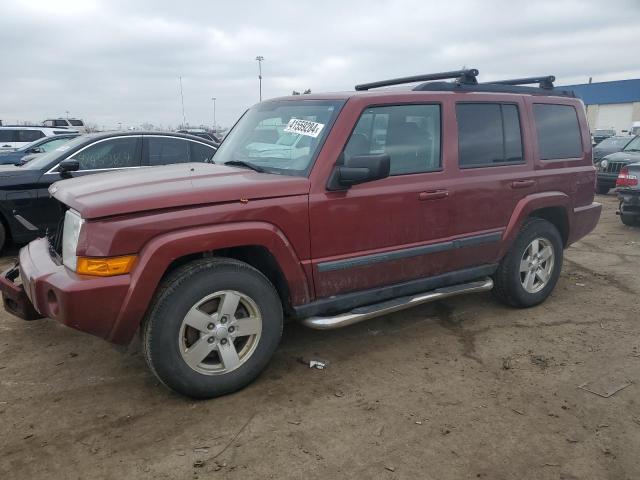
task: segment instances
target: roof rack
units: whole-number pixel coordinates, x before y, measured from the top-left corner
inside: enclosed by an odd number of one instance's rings
[[[550,76],[533,77],[529,77],[517,79],[506,80],[487,82],[489,84],[510,85],[514,86],[519,85],[526,85],[538,83],[540,88],[545,89],[553,89],[554,87],[553,83],[555,80],[555,76],[549,75]]]
[[[355,91],[364,91],[375,88],[411,83],[447,79],[456,79],[457,84],[474,85],[478,84],[476,78],[479,73],[478,69],[464,69],[462,70],[452,71],[429,74],[412,76],[361,84],[355,86]]]
[[[381,87],[419,82],[425,82],[416,86],[411,90],[418,91],[437,91],[505,93],[575,97],[575,93],[571,90],[554,87],[553,83],[555,79],[554,75],[503,80],[483,83],[478,83],[476,78],[479,73],[477,69],[465,69],[462,70],[406,77],[357,85],[354,90],[361,91]],[[454,82],[433,81],[433,80],[455,79]],[[538,86],[525,86],[538,83]]]

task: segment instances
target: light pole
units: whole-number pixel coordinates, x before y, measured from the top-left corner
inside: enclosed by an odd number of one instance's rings
[[[212,97],[213,105],[213,129],[215,133],[217,131],[216,122],[216,97]]]
[[[261,66],[261,62],[264,61],[264,57],[259,55],[260,56],[256,56],[255,60],[258,62],[259,72],[259,100],[262,101],[262,89],[261,87],[262,83]]]
[[[69,112],[68,110],[64,111],[66,112],[66,118],[68,121],[69,117]]]
[[[179,79],[180,89],[181,100],[182,110],[183,123],[183,127],[181,128],[187,128],[186,123],[186,119],[184,107],[184,100],[182,82],[182,78],[180,75]]]

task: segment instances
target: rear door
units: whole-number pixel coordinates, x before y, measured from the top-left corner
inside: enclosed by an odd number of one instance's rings
[[[456,164],[451,166],[457,170],[458,181],[451,184],[451,227],[452,235],[469,239],[467,243],[448,259],[448,270],[456,270],[498,262],[502,235],[509,222],[515,206],[521,198],[536,191],[536,181],[533,171],[532,151],[527,148],[531,142],[523,142],[524,137],[531,134],[525,127],[527,117],[524,103],[518,96],[512,101],[471,100],[457,101],[454,106],[458,137],[457,144],[458,152]]]
[[[17,131],[8,129],[0,129],[0,150],[5,149],[18,148],[14,145],[17,141]]]

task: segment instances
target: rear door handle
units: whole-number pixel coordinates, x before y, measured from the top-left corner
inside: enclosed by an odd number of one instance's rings
[[[515,189],[526,188],[534,186],[537,183],[533,180],[516,180],[511,183],[511,188]]]
[[[450,191],[446,190],[435,190],[433,191],[419,192],[419,200],[423,201],[432,200],[442,199],[448,197]]]

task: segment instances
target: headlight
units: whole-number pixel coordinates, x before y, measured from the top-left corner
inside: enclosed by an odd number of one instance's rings
[[[604,159],[600,161],[600,166],[602,169],[606,169],[608,165],[608,160]]]
[[[77,262],[76,252],[80,233],[84,221],[76,211],[69,209],[65,215],[63,230],[62,249],[63,264],[68,268],[76,272]]]

